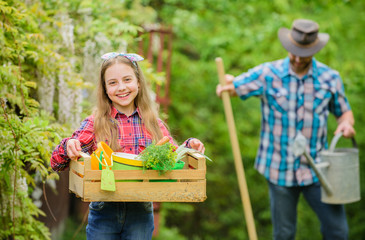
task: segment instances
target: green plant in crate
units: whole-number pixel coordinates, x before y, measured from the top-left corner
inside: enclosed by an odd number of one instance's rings
[[[176,162],[177,155],[175,146],[169,143],[166,143],[162,145],[153,144],[149,145],[140,155],[140,158],[143,162],[143,169],[154,169],[158,170],[159,174],[160,175],[165,174],[165,173],[174,169]]]

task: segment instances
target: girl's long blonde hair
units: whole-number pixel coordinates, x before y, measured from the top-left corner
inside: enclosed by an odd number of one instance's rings
[[[114,64],[125,64],[131,67],[133,70],[139,83],[139,89],[138,94],[134,101],[135,106],[138,107],[142,118],[142,122],[147,130],[152,136],[152,140],[157,141],[163,137],[163,135],[158,123],[158,113],[157,106],[150,96],[148,87],[142,72],[137,62],[134,62],[136,65],[126,58],[121,56],[119,56],[106,60],[102,63],[98,85],[97,94],[97,105],[94,111],[94,129],[97,142],[106,141],[113,151],[119,151],[121,147],[118,142],[118,135],[119,133],[117,120],[110,117],[112,102],[109,98],[106,92],[105,75],[105,71]]]

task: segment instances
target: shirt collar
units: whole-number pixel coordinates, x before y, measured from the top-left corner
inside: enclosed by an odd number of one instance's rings
[[[116,117],[118,114],[127,116],[125,114],[119,111],[112,105],[111,106],[111,112],[110,116],[113,118],[117,118]],[[129,116],[132,116],[136,114],[138,114],[138,116],[142,119],[139,108],[137,106],[136,110]]]
[[[311,75],[314,76],[318,76],[318,71],[317,62],[315,58],[313,56],[312,61],[312,66],[310,70]]]
[[[286,57],[286,58],[282,60],[281,64],[280,64],[277,66],[271,64],[268,64],[268,66],[274,74],[278,76],[279,78],[283,79],[288,76],[290,76],[289,69],[289,57]]]

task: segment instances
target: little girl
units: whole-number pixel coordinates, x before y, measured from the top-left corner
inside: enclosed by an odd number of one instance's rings
[[[85,119],[71,137],[63,139],[53,152],[51,159],[51,167],[56,171],[61,171],[68,167],[70,159],[80,157],[80,151],[91,154],[97,147],[97,142],[104,141],[115,151],[138,154],[150,144],[156,142],[164,136],[168,136],[171,143],[176,146],[166,126],[158,117],[157,109],[150,97],[148,87],[141,70],[137,62],[143,60],[141,56],[134,54],[113,53],[102,55],[103,60],[97,92],[97,107],[93,114]],[[152,202],[90,202],[89,209],[88,224],[86,228],[87,234],[87,239],[118,239],[151,240],[154,227]],[[190,138],[183,144],[204,153],[205,147],[198,139]]]

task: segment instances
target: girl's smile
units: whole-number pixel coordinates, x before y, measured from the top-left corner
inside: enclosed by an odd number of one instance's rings
[[[137,78],[132,67],[122,63],[118,63],[109,67],[105,72],[105,82],[106,92],[109,98],[117,109],[128,116],[132,114],[136,107],[133,100],[137,97],[139,89],[139,83]]]

